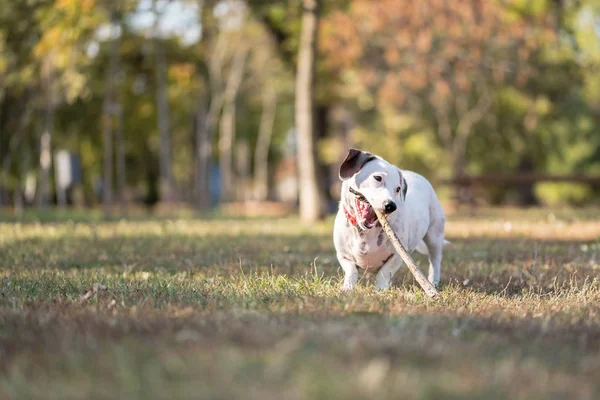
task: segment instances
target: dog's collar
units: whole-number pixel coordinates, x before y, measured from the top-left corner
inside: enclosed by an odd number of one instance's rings
[[[358,226],[357,218],[353,216],[348,210],[345,206],[343,206],[343,210],[346,217],[349,222],[354,226]],[[367,201],[365,197],[359,192],[351,187],[349,187],[349,192],[353,194],[357,199],[363,201]]]
[[[345,206],[342,206],[345,216],[350,223],[354,226],[357,226],[357,218],[350,214],[350,213]]]

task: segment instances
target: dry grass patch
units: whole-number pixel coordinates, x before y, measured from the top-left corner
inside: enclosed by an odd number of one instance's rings
[[[330,222],[304,228],[294,219],[170,219],[109,222],[70,221],[43,223],[32,221],[0,224],[0,397],[5,398],[183,398],[246,399],[517,398],[598,398],[600,388],[595,378],[600,372],[600,222],[588,211],[547,211],[485,210],[476,219],[460,214],[450,215],[447,232],[454,245],[446,249],[442,273],[441,301],[427,300],[407,271],[400,272],[393,290],[381,293],[374,291],[372,277],[364,276],[356,293],[346,295],[338,290],[342,274],[334,257]]]

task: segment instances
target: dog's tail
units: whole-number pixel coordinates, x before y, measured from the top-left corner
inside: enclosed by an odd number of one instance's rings
[[[429,255],[427,247],[424,241],[422,241],[418,243],[415,249],[415,250],[421,254],[426,255],[426,256]],[[451,244],[451,242],[447,240],[444,240],[444,246]]]

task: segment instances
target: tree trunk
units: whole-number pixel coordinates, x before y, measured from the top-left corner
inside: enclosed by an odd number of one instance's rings
[[[200,210],[207,210],[210,206],[210,199],[209,176],[208,167],[209,163],[210,145],[207,138],[208,134],[207,129],[208,119],[208,115],[204,108],[204,104],[200,104],[197,110],[195,118],[195,168],[194,191],[194,196],[196,207]]]
[[[534,183],[523,183],[518,186],[519,206],[533,206],[538,204],[535,194],[534,189]],[[526,174],[531,173],[535,171],[533,160],[530,153],[526,153],[521,155],[518,168],[518,172],[521,174]]]
[[[238,186],[236,184],[236,196],[239,201],[247,201],[251,199],[248,195],[248,179],[250,167],[250,148],[246,140],[242,140],[236,144],[236,172],[239,178]]]
[[[115,106],[114,102],[115,90],[114,80],[117,67],[118,52],[119,42],[116,36],[116,15],[114,9],[111,13],[111,27],[112,39],[109,63],[106,73],[105,82],[105,90],[103,104],[102,127],[104,160],[103,185],[103,206],[105,218],[110,218],[112,213],[113,193],[113,136],[112,132],[113,128],[113,115]]]
[[[197,112],[196,113],[196,151],[194,195],[197,208],[201,211],[209,209],[211,205],[210,200],[210,169],[212,162],[212,145],[214,129],[222,106],[223,99],[223,95],[221,91],[221,74],[223,55],[223,41],[219,38],[216,43],[210,54],[208,84],[210,91],[210,95],[201,95]],[[205,107],[205,103],[202,98],[209,99],[210,103],[207,110]]]
[[[44,131],[41,136],[40,141],[40,166],[41,168],[39,188],[39,194],[37,199],[39,208],[44,208],[50,203],[50,173],[52,161],[51,152],[52,154],[51,145],[52,134],[54,115],[54,107],[51,105],[47,105],[44,126]]]
[[[333,116],[335,123],[335,131],[338,137],[338,154],[337,159],[341,162],[346,156],[348,152],[348,149],[354,147],[351,135],[352,130],[354,126],[354,122],[352,114],[343,106],[337,106],[333,111]],[[342,183],[339,178],[339,171],[335,168],[331,168],[331,179],[332,183],[331,190],[335,196],[334,199],[339,199],[339,195]]]
[[[122,85],[124,78],[119,57],[119,43],[115,43],[113,49],[113,55],[115,58],[115,68],[116,82],[114,94],[115,111],[116,115],[115,128],[116,154],[117,183],[118,199],[119,207],[121,216],[126,216],[127,212],[126,187],[126,178],[127,174],[125,156],[124,119],[124,110],[122,90]],[[124,27],[123,18],[119,18],[119,23],[121,34],[122,35],[124,31]]]
[[[59,180],[60,175],[59,171],[60,165],[60,160],[57,156],[63,152],[58,152],[54,154],[54,158],[55,186],[56,204],[59,209],[63,209],[66,208],[68,200],[67,188],[60,185]]]
[[[195,191],[196,205],[199,210],[205,210],[209,209],[211,205],[210,198],[210,170],[212,162],[212,148],[214,128],[220,111],[222,102],[218,93],[211,98],[209,109],[206,112],[203,105],[200,106],[196,115],[196,168]]]
[[[222,195],[221,200],[227,202],[233,199],[234,178],[232,161],[233,163],[233,144],[235,140],[235,103],[239,90],[243,76],[245,61],[248,51],[248,46],[242,45],[236,52],[226,86],[224,97],[224,104],[221,118],[219,144],[221,180]]]
[[[210,89],[198,94],[198,105],[194,117],[194,141],[195,148],[193,192],[193,198],[196,208],[201,211],[206,210],[210,208],[210,203],[209,170],[211,149],[208,130],[210,129],[209,114],[211,114],[211,110],[206,108],[209,100],[211,102],[209,107],[214,106],[209,91],[213,89],[214,82],[211,65],[215,63],[215,53],[213,50],[209,55],[208,77],[205,80],[207,85]],[[201,39],[205,46],[208,46],[215,35],[213,30],[212,15],[213,4],[208,5],[206,0],[199,1],[200,11],[200,25],[202,30]]]
[[[456,178],[463,176],[466,168],[467,162],[466,151],[467,153],[468,140],[476,124],[483,118],[490,108],[493,102],[493,98],[485,84],[480,84],[480,90],[479,97],[476,103],[472,108],[468,109],[468,98],[464,97],[457,98],[455,102],[455,107],[458,118],[458,122],[455,133],[452,139],[451,151],[453,164],[453,177]],[[460,200],[466,190],[457,185],[455,192],[455,197]],[[472,203],[472,198],[467,200]]]
[[[103,202],[104,218],[111,218],[112,208],[113,166],[112,141],[111,123],[110,108],[111,106],[109,90],[110,92],[110,73],[107,73],[107,85],[105,91],[102,122],[103,124],[103,168],[103,182],[102,186]]]
[[[466,167],[466,146],[467,144],[465,135],[463,140],[463,136],[456,134],[453,140],[451,149],[452,165],[452,172],[453,178],[458,178],[464,175]],[[468,203],[471,204],[473,202],[471,188],[467,186],[456,185],[454,191],[454,199],[460,204]]]
[[[339,112],[340,126],[340,137],[341,147],[340,160],[343,160],[347,153],[349,148],[353,147],[353,142],[351,137],[351,133],[354,125],[354,121],[350,112],[343,108],[341,108]]]
[[[118,199],[121,216],[125,216],[127,214],[126,187],[126,174],[125,151],[125,144],[123,128],[123,116],[122,103],[119,101],[115,133],[116,146],[117,180]]]
[[[2,81],[0,77],[0,158],[2,154],[2,137],[3,127],[2,122],[3,124],[2,117],[2,106],[1,108],[3,97],[2,92]],[[0,181],[0,208],[3,206],[4,202],[4,182]],[[4,159],[2,159],[2,163],[4,164]]]
[[[535,137],[534,132],[539,123],[539,116],[534,102],[529,108],[524,118],[523,125],[525,129],[521,134],[527,144],[528,138]],[[534,182],[524,183],[518,186],[519,205],[523,206],[533,206],[539,203],[536,197],[534,189]],[[527,174],[535,171],[535,164],[533,154],[529,151],[527,151],[520,156],[518,171],[521,174]]]
[[[171,158],[171,144],[169,114],[167,92],[167,64],[165,50],[164,46],[159,36],[159,30],[158,23],[160,19],[160,15],[157,9],[157,0],[154,0],[153,5],[155,18],[153,31],[154,37],[154,48],[156,76],[157,125],[160,139],[159,160],[159,186],[160,200],[167,203],[175,201],[177,197],[175,191],[172,173]]]
[[[255,186],[257,200],[265,202],[268,198],[269,189],[268,176],[268,161],[269,151],[274,123],[276,114],[277,99],[275,90],[271,86],[263,92],[262,99],[262,109],[254,160]]]
[[[11,189],[14,189],[14,194],[18,193],[20,180],[16,180],[18,183],[14,186],[11,181],[13,159],[13,155],[23,160],[23,153],[24,149],[19,150],[19,147],[25,147],[21,145],[24,140],[27,121],[30,116],[29,107],[29,91],[27,91],[18,110],[18,124],[16,130],[13,135],[9,138],[2,163],[3,180],[2,184],[4,190],[0,196],[0,202],[8,205],[9,197]]]
[[[233,200],[233,188],[235,187],[233,170],[232,166],[233,158],[233,143],[235,140],[235,104],[231,103],[226,103],[223,108],[219,126],[220,130],[219,145],[219,161],[221,184],[221,202],[228,202]]]
[[[316,44],[318,29],[318,0],[303,0],[303,7],[302,24],[299,48],[298,63],[296,81],[296,92],[295,111],[297,135],[297,159],[299,175],[299,184],[300,216],[303,222],[308,223],[316,221],[323,217],[317,174],[317,167],[315,147],[314,122],[314,79]]]
[[[44,208],[50,203],[50,172],[52,164],[52,151],[51,146],[55,113],[55,101],[53,93],[54,89],[54,74],[51,56],[48,56],[42,71],[46,98],[46,105],[43,131],[40,138],[40,173],[39,192],[37,198],[38,208]]]
[[[23,214],[24,207],[25,205],[23,189],[23,184],[26,180],[27,172],[30,166],[30,155],[29,151],[28,146],[24,146],[20,159],[18,174],[19,177],[17,185],[14,192],[13,199],[15,215],[20,216]]]
[[[331,178],[331,171],[330,166],[320,161],[317,153],[315,161],[317,165],[318,186],[318,190],[321,197],[321,204],[329,213],[333,203],[333,198],[330,189],[332,185]],[[330,120],[330,111],[331,109],[329,105],[319,105],[316,107],[315,124],[317,142],[314,144],[317,145],[319,140],[326,138],[329,132]]]

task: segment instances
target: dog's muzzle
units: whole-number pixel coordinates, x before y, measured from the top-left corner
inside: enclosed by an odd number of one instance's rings
[[[396,203],[392,202],[394,201],[386,200],[383,204],[383,209],[384,213],[389,214],[393,212],[397,209]]]
[[[398,206],[394,202],[390,200],[386,200],[383,204],[383,209],[382,211],[386,214],[390,214],[396,210]],[[357,191],[351,187],[349,187],[349,191],[359,200],[364,202],[369,203],[363,194]]]

